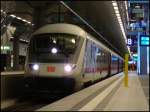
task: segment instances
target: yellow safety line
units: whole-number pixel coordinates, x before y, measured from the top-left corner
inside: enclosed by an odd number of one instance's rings
[[[124,86],[127,87],[128,87],[128,60],[129,54],[125,54],[125,69],[124,74],[125,72],[124,82]]]

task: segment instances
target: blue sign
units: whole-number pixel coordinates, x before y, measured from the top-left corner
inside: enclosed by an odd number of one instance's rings
[[[140,38],[140,45],[143,46],[149,46],[149,36],[145,36],[141,35]]]

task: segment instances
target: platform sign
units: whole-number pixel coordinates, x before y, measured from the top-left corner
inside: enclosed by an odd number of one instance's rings
[[[132,39],[127,39],[127,45],[132,45]]]
[[[141,35],[140,38],[140,46],[149,46],[149,36]]]

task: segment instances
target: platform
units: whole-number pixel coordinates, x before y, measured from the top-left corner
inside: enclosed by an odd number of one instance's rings
[[[129,83],[128,87],[124,87],[124,86],[123,82],[120,87],[116,92],[112,98],[111,98],[109,103],[107,105],[104,110],[107,111],[111,111],[111,110],[115,111],[119,110],[132,111],[148,111],[149,109],[149,105],[147,101],[147,99],[145,95],[139,79],[139,76],[135,73],[137,72],[129,72]],[[98,111],[98,108],[97,109]]]
[[[148,111],[149,109],[148,103],[142,87],[138,76],[136,73],[137,72],[129,72],[129,86],[127,87],[124,86],[123,78],[123,74],[122,72],[122,76],[116,80],[112,81],[114,83],[109,84],[109,86],[105,86],[103,85],[108,85],[103,83],[105,82],[100,82],[88,88],[82,90],[76,93],[66,97],[60,100],[48,105],[41,108],[36,111],[69,111],[67,110],[72,111]],[[110,81],[110,79],[106,79],[105,83]]]

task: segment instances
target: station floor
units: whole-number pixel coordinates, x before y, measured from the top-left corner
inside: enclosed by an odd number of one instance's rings
[[[58,111],[62,110],[66,111],[69,110],[82,111],[80,110],[89,111],[149,111],[149,75],[144,75],[140,76],[134,71],[129,71],[128,76],[128,87],[125,87],[124,84],[124,76],[122,72],[122,79],[119,84],[119,85],[111,97],[106,98],[107,101],[104,100],[101,102],[98,101],[101,100],[102,96],[105,96],[106,92],[102,95],[99,95],[102,93],[96,94],[95,94],[93,98],[90,100],[83,99],[85,100],[80,102],[83,102],[81,103],[79,103],[76,109],[71,108],[72,101],[75,104],[76,101],[80,99],[81,100],[83,96],[85,96],[88,92],[83,92],[87,90],[80,91],[78,95],[77,94],[69,96],[72,98],[65,98],[57,102],[55,102],[44,107],[40,109],[38,109],[38,111],[40,110],[44,111],[51,110]],[[89,90],[87,89],[89,92],[90,93],[91,92],[90,88],[92,88],[93,87],[89,87]],[[97,86],[95,87],[101,87],[99,86],[101,85]],[[117,82],[116,80],[115,82]],[[72,100],[69,100],[70,99]],[[79,105],[80,104],[80,106]]]
[[[117,90],[113,96],[110,100],[106,107],[103,109],[106,111],[116,111],[120,110],[131,111],[149,111],[149,75],[136,75],[138,74],[134,71],[130,71],[128,75],[129,75],[128,86],[127,88],[126,86],[125,88],[124,83],[122,83],[118,90]]]

